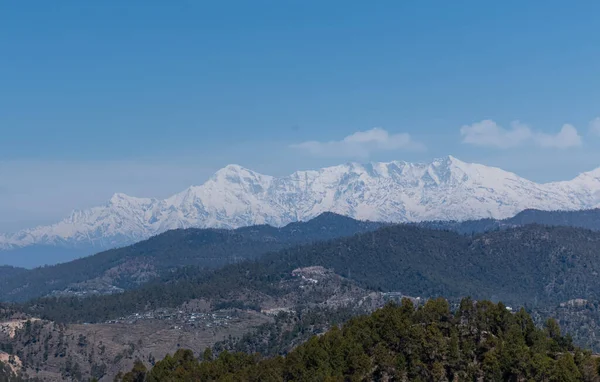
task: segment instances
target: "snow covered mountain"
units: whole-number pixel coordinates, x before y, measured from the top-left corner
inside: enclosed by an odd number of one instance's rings
[[[195,186],[163,200],[133,197],[117,193],[105,205],[81,211],[74,211],[67,219],[52,225],[38,227],[0,236],[0,249],[12,249],[30,246],[51,245],[69,246],[88,245],[104,248],[131,243],[174,228],[195,227],[219,227],[232,228],[263,223],[279,226],[296,221],[308,220],[327,210],[359,219],[398,222],[407,222],[429,220],[460,220],[480,218],[507,218],[527,208],[547,210],[570,210],[600,207],[600,169],[583,174],[570,181],[538,184],[497,168],[463,162],[450,156],[426,164],[401,162],[361,164],[352,163],[313,171],[299,171],[285,177],[278,178],[260,174],[236,165],[230,165],[220,170],[201,186]]]

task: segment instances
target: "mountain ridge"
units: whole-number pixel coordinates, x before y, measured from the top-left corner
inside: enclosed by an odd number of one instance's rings
[[[394,226],[390,224],[360,221],[334,213],[326,212],[306,222],[294,222],[280,228],[267,225],[258,225],[239,228],[235,230],[194,228],[171,230],[132,245],[100,252],[94,255],[54,265],[30,269],[0,266],[0,300],[19,300],[51,294],[67,295],[80,294],[99,294],[112,293],[116,290],[136,288],[150,280],[189,266],[215,269],[247,259],[256,259],[268,253],[276,253],[287,247],[302,246],[311,243],[322,242]],[[403,224],[398,226],[453,232],[465,238],[495,231],[504,231],[527,225],[551,227],[571,227],[590,231],[591,236],[600,231],[600,209],[577,211],[555,211],[525,210],[511,218],[503,220],[488,219],[459,222],[446,221]]]
[[[116,192],[105,205],[77,211],[56,224],[23,230],[13,234],[0,234],[0,251],[37,245],[65,246],[92,245],[101,249],[129,244],[172,229],[183,228],[235,228],[260,224],[280,226],[297,221],[305,221],[327,211],[363,220],[394,222],[416,222],[430,220],[463,220],[489,218],[503,219],[529,208],[544,210],[569,210],[590,209],[600,206],[600,169],[584,173],[568,181],[536,183],[499,168],[464,162],[452,156],[447,156],[428,163],[411,163],[402,161],[374,162],[367,164],[351,163],[314,170],[298,171],[284,177],[274,177],[258,173],[238,165],[229,165],[219,170],[202,185],[194,186],[165,199],[139,198]]]
[[[519,306],[549,307],[573,299],[596,300],[600,292],[600,286],[597,282],[600,267],[597,261],[597,249],[600,242],[600,232],[571,227],[553,227],[534,224],[470,236],[447,230],[437,230],[402,224],[385,226],[375,231],[297,246],[263,254],[258,258],[227,265],[209,272],[193,272],[175,273],[161,279],[117,294],[91,295],[87,298],[71,296],[30,300],[21,306],[29,313],[41,318],[71,322],[100,322],[145,310],[146,306],[161,307],[173,307],[196,298],[229,300],[233,291],[254,291],[260,294],[278,295],[278,283],[293,278],[294,269],[321,266],[357,284],[361,288],[372,291],[395,292],[410,296],[426,298],[441,296],[452,298],[471,296],[476,299],[488,298]],[[248,302],[245,292],[232,298],[237,301]]]
[[[114,293],[115,291],[131,289],[162,275],[171,273],[177,269],[192,267],[198,272],[202,269],[219,268],[228,264],[259,257],[265,253],[274,252],[285,248],[338,238],[376,230],[386,224],[371,222],[364,222],[331,213],[324,213],[306,222],[292,223],[280,228],[265,225],[244,227],[235,230],[194,228],[170,230],[129,246],[104,251],[97,254],[63,263],[30,269],[0,266],[0,301],[17,301],[53,293],[61,295],[78,295]]]

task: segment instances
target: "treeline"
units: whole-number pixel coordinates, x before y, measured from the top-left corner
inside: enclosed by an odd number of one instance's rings
[[[335,327],[322,336],[315,336],[283,357],[262,358],[259,354],[221,352],[215,359],[210,349],[206,351],[199,362],[189,350],[180,350],[155,364],[151,370],[147,370],[141,362],[137,362],[133,370],[118,377],[123,381],[159,381],[163,382],[188,380],[215,381],[361,381],[365,380],[420,381],[484,380],[489,381],[598,381],[598,360],[587,351],[574,347],[570,338],[562,336],[556,321],[548,320],[544,329],[537,328],[529,315],[523,310],[513,314],[501,304],[494,304],[488,301],[475,302],[465,298],[456,312],[452,313],[446,300],[440,299],[431,300],[417,310],[407,298],[400,306],[388,305],[370,315],[354,318],[340,328]]]

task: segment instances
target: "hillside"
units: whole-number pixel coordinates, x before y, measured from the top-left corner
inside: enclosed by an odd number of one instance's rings
[[[239,228],[234,230],[199,229],[173,230],[134,245],[103,252],[96,255],[61,264],[26,271],[20,268],[0,267],[0,299],[7,301],[17,301],[49,294],[68,295],[110,294],[137,287],[145,282],[169,273],[173,269],[184,266],[215,268],[246,259],[252,259],[268,252],[273,252],[290,246],[349,236],[359,233],[374,230],[385,225],[381,223],[363,222],[331,213],[325,213],[308,222],[293,223],[281,228],[264,225]],[[514,227],[533,223],[552,226],[571,226],[597,230],[600,226],[600,209],[577,211],[550,211],[526,210],[509,219],[501,220],[487,219],[461,222],[441,221],[417,223],[417,227],[453,231],[469,235]]]
[[[430,221],[414,223],[416,226],[435,229],[450,230],[465,234],[473,234],[487,232],[495,230],[504,229],[531,224],[535,224],[551,226],[560,226],[584,228],[596,231],[600,231],[600,209],[581,210],[573,211],[546,211],[531,209],[527,209],[510,218],[500,220],[492,219],[487,219],[460,221]]]
[[[142,310],[146,307],[175,306],[193,298],[231,299],[231,292],[246,289],[270,295],[280,293],[273,285],[291,277],[292,270],[299,267],[322,266],[357,282],[368,289],[386,291],[397,291],[407,295],[429,297],[461,297],[470,295],[476,298],[489,298],[501,300],[511,304],[528,304],[534,306],[554,304],[576,298],[594,298],[600,295],[600,284],[597,280],[600,268],[597,258],[597,249],[600,242],[600,233],[587,230],[567,227],[552,227],[533,225],[486,233],[471,237],[452,232],[400,225],[382,228],[376,231],[302,246],[297,246],[264,255],[255,261],[242,262],[200,275],[192,268],[171,275],[160,282],[150,283],[138,289],[115,295],[90,297],[86,299],[73,298],[45,299],[30,302],[26,305],[32,313],[55,320],[94,322]]]
[[[67,380],[88,381],[92,378],[110,382],[120,370],[129,370],[136,358],[150,363],[182,347],[201,352],[206,348],[249,336],[256,330],[275,329],[281,337],[281,344],[270,343],[269,348],[289,349],[306,340],[310,335],[324,332],[335,322],[343,322],[353,316],[369,312],[385,303],[384,296],[361,288],[328,270],[316,267],[295,270],[293,277],[273,285],[271,289],[277,293],[268,294],[241,288],[225,291],[223,297],[216,296],[187,300],[183,303],[171,300],[162,307],[142,306],[138,311],[108,320],[99,320],[77,324],[50,321],[8,310],[0,318],[0,351],[4,350],[20,362],[24,373],[48,382],[55,382]],[[95,317],[102,318],[107,312],[102,310],[107,306],[99,306]]]
[[[13,369],[7,361],[3,363],[4,358],[8,358],[0,351],[0,382],[25,382]]]
[[[513,225],[540,224],[552,226],[567,226],[583,228],[598,231],[600,230],[600,209],[596,209],[572,211],[546,211],[529,209],[519,213],[513,217],[501,221],[507,225]]]
[[[404,226],[386,227],[374,232],[326,243],[319,243],[299,249],[285,250],[273,255],[269,254],[261,260],[270,272],[285,271],[287,263],[299,266],[320,265],[334,270],[376,290],[400,291],[408,295],[457,297],[469,295],[479,298],[494,298],[510,303],[522,303],[539,304],[559,302],[575,298],[586,298],[600,295],[600,284],[597,279],[600,269],[597,259],[597,249],[600,242],[600,233],[568,227],[552,227],[532,225],[467,237],[446,231],[434,231]]]
[[[547,317],[551,317],[555,318],[562,328],[571,336],[578,345],[590,349],[596,353],[600,353],[600,300],[572,299],[558,304],[545,307],[541,307],[532,310],[532,315],[536,323],[540,323]]]
[[[286,247],[347,236],[376,229],[382,226],[382,223],[364,222],[330,213],[325,213],[307,222],[292,223],[284,227],[278,228],[265,225],[240,228],[235,230],[199,229],[173,230],[127,247],[110,250],[95,255],[56,265],[37,268],[30,270],[8,267],[0,267],[0,286],[0,301],[21,301],[50,294],[86,296],[92,294],[108,294],[121,292],[166,274],[177,268],[188,266],[203,268],[216,268],[243,260],[255,258],[265,253],[279,250]]]
[[[142,362],[137,362],[132,371],[122,376],[121,381],[159,381],[163,382],[184,380],[293,381],[315,380],[332,381],[390,380],[407,381],[450,381],[455,380],[518,381],[525,380],[548,381],[593,381],[598,379],[598,362],[590,354],[574,347],[568,338],[562,337],[557,323],[550,319],[543,330],[536,328],[531,318],[524,310],[512,315],[502,304],[496,305],[488,301],[474,302],[468,298],[462,301],[458,310],[453,313],[444,299],[429,300],[423,307],[415,310],[410,300],[404,300],[401,306],[389,305],[368,316],[355,318],[340,328],[335,327],[323,336],[314,337],[285,356],[263,359],[258,355],[222,352],[214,359],[212,352],[206,351],[202,356],[203,362],[198,362],[190,351],[180,350],[158,362],[148,372]]]
[[[548,316],[556,316],[578,343],[594,348],[598,346],[594,321],[598,313],[586,314],[596,305],[585,305],[579,310],[561,311],[553,308],[566,301],[583,298],[592,301],[599,293],[597,251],[600,233],[578,228],[531,225],[470,236],[453,232],[398,225],[348,237],[292,247],[263,255],[259,258],[201,272],[196,267],[187,267],[135,289],[112,295],[37,299],[11,309],[42,319],[45,334],[55,325],[64,326],[69,345],[65,354],[80,363],[82,376],[101,371],[92,366],[105,364],[104,375],[109,376],[124,367],[129,368],[136,357],[143,360],[173,352],[182,344],[198,353],[208,346],[218,345],[217,349],[259,351],[269,354],[288,353],[310,335],[321,333],[333,324],[343,322],[356,313],[367,312],[379,306],[387,299],[399,296],[427,297],[446,296],[453,299],[469,295],[479,299],[491,298],[515,306],[525,306],[534,311],[537,323],[543,323]],[[32,374],[38,363],[56,376],[70,369],[64,358],[43,359],[44,349],[24,335],[12,344]],[[80,334],[93,343],[103,342],[111,352],[99,356],[95,346],[79,348],[77,340]],[[60,354],[61,344],[57,337],[48,343],[50,354]],[[225,317],[236,317],[234,323]]]
[[[26,273],[27,271],[26,269],[22,268],[15,267],[9,266],[0,266],[0,279],[4,279],[22,275]]]

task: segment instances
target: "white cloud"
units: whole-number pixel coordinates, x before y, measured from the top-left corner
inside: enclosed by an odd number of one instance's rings
[[[594,134],[600,136],[600,117],[598,117],[589,122],[590,131]]]
[[[538,145],[542,147],[564,149],[574,147],[578,147],[582,145],[582,139],[577,130],[574,126],[569,124],[564,124],[561,129],[556,135],[547,134],[543,133],[537,133],[534,135],[534,139]]]
[[[504,129],[495,122],[491,120],[484,120],[473,124],[462,126],[460,130],[464,143],[483,146],[502,148],[510,148],[520,145],[531,138],[531,130],[526,126],[518,122],[512,122],[510,130]]]
[[[379,128],[374,128],[369,130],[357,132],[346,137],[339,141],[330,141],[326,142],[310,141],[291,145],[292,148],[301,149],[315,156],[330,157],[355,157],[364,158],[369,157],[372,153],[380,151],[403,150],[422,150],[426,147],[420,143],[414,141],[408,133],[391,134],[386,130]]]
[[[461,127],[460,132],[464,143],[480,146],[506,149],[520,146],[526,144],[532,144],[546,148],[554,148],[563,149],[581,146],[582,140],[575,127],[569,124],[565,124],[558,133],[554,134],[533,131],[530,127],[517,121],[512,122],[509,129],[504,128],[492,120],[484,120],[470,125],[465,125]]]

